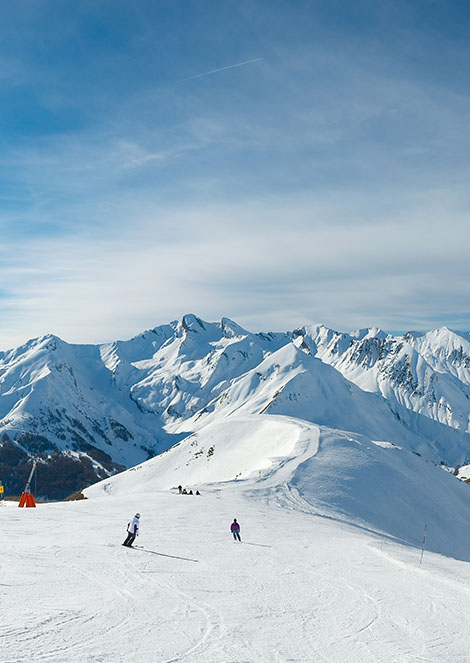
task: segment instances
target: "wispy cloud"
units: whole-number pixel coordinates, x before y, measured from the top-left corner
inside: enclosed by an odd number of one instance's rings
[[[76,231],[65,237],[24,242],[15,254],[2,255],[0,278],[9,294],[0,323],[1,346],[14,345],[29,337],[53,331],[68,341],[95,342],[129,336],[193,310],[208,320],[227,315],[252,329],[285,329],[309,322],[323,322],[337,328],[346,329],[376,324],[387,329],[428,328],[440,323],[435,317],[445,315],[450,326],[460,327],[465,323],[461,312],[469,308],[468,283],[470,276],[466,244],[457,240],[466,229],[466,215],[455,209],[451,221],[446,217],[446,234],[441,233],[447,206],[436,196],[422,192],[401,211],[397,208],[385,212],[365,198],[357,198],[353,210],[348,209],[350,201],[339,202],[335,196],[274,197],[231,204],[194,205],[168,209],[143,209],[131,219],[117,213],[109,232]]]

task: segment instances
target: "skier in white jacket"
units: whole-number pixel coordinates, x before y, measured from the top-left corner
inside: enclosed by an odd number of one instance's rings
[[[127,529],[128,535],[126,539],[122,545],[129,547],[131,547],[136,537],[139,533],[140,525],[140,513],[136,513],[132,520],[128,524]]]

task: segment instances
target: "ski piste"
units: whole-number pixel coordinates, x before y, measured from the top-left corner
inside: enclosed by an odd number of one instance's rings
[[[203,501],[180,498],[169,492],[145,492],[145,506],[138,473],[138,492],[66,503],[52,503],[24,512],[12,503],[0,509],[3,531],[8,531],[8,542],[2,553],[2,596],[9,607],[2,616],[2,660],[12,663],[53,660],[68,663],[79,661],[181,661],[193,663],[219,663],[223,661],[313,661],[375,663],[379,661],[411,663],[425,658],[427,663],[468,662],[468,645],[458,634],[470,627],[470,563],[426,550],[420,567],[423,530],[420,526],[420,546],[404,545],[386,533],[350,525],[340,512],[329,518],[302,499],[302,493],[280,487],[256,495],[251,484],[235,482],[205,489]],[[450,491],[444,496],[437,478],[442,476],[446,486],[456,484],[467,501],[469,487],[431,464],[425,464],[424,477],[430,484],[429,501],[435,490],[442,503],[433,506],[440,514]],[[137,540],[146,550],[122,551],[124,515],[141,509],[146,529]],[[448,525],[455,551],[459,542],[470,551],[470,532],[461,525],[456,508]],[[235,514],[242,521],[245,539],[242,550],[236,550],[226,526]],[[308,489],[313,485],[304,460],[301,470]],[[428,523],[426,545],[432,545],[435,533]],[[470,520],[470,507],[462,505],[463,514]],[[396,449],[383,449],[382,454],[396,454]],[[397,516],[407,515],[404,502]],[[302,488],[299,474],[295,489]],[[400,495],[410,496],[403,488]]]

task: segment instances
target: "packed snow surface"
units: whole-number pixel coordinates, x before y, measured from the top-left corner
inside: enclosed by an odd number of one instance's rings
[[[420,567],[420,550],[305,511],[305,505],[279,503],[274,495],[261,502],[232,484],[220,490],[205,491],[201,497],[181,496],[167,492],[145,493],[72,503],[41,505],[35,510],[1,509],[2,529],[9,539],[1,557],[3,606],[7,606],[1,621],[2,663],[38,661],[71,662],[211,663],[300,662],[466,663],[469,659],[466,634],[470,626],[470,571],[468,564],[427,552]],[[140,549],[123,549],[126,522],[139,509],[141,513]],[[234,516],[240,521],[243,544],[233,543],[228,528]]]
[[[2,663],[34,661],[117,663],[127,661],[143,663],[241,663],[290,662],[364,663],[469,662],[466,634],[470,626],[470,584],[469,487],[435,465],[385,439],[372,440],[358,434],[334,430],[289,417],[264,415],[238,418],[205,427],[164,454],[85,490],[89,500],[40,505],[35,509],[19,509],[11,502],[0,508],[1,527],[5,543],[1,559],[4,612],[0,625]],[[128,521],[138,510],[141,514],[141,532],[135,550],[122,547]],[[242,544],[234,542],[228,529],[235,516],[241,524]],[[201,491],[201,496],[178,495],[177,484]],[[426,547],[421,564],[421,548],[425,523],[427,527]]]
[[[428,549],[470,561],[470,487],[430,461],[387,440],[373,440],[362,435],[315,425],[292,417],[260,415],[228,419],[212,424],[190,436],[163,454],[120,474],[95,484],[83,491],[87,497],[128,495],[135,492],[151,492],[171,489],[181,485],[191,488],[223,482],[237,481],[254,490],[256,495],[276,493],[278,501],[291,503],[294,495],[297,508],[306,508],[308,512],[381,532],[414,545],[420,545],[426,524]]]

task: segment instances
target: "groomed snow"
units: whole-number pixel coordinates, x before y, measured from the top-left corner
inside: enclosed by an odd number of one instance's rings
[[[189,488],[234,480],[243,483],[243,489],[255,491],[258,496],[276,494],[283,504],[291,501],[294,494],[298,497],[295,507],[387,534],[415,545],[420,545],[426,524],[428,549],[470,561],[470,487],[430,461],[387,440],[371,440],[362,435],[328,428],[290,417],[267,415],[231,418],[210,425],[187,438],[166,452],[136,467],[87,488],[84,492],[87,497],[128,495],[134,492],[152,492],[174,488],[180,484]]]
[[[1,663],[52,661],[60,663],[256,663],[275,662],[380,663],[469,662],[467,634],[470,624],[470,534],[470,487],[426,460],[385,440],[370,440],[357,434],[334,430],[289,417],[264,415],[231,419],[206,427],[160,456],[85,490],[87,501],[40,505],[35,509],[19,509],[12,502],[0,507],[1,529],[5,537],[0,566],[4,613],[0,621]],[[137,510],[141,513],[141,534],[133,551],[122,547],[127,523]],[[228,530],[234,516],[240,521],[243,544],[234,543]],[[174,487],[180,484],[201,491],[201,496],[178,495]],[[426,547],[421,565],[421,544],[427,526]]]
[[[273,460],[279,457],[297,457],[299,442],[312,446],[311,453],[315,453],[318,436],[318,428],[311,424],[287,417],[277,416],[247,416],[227,419],[207,426],[201,431],[190,436],[166,452],[146,462],[87,488],[84,493],[88,498],[105,494],[114,495],[137,491],[139,492],[169,489],[182,483],[192,485],[246,478],[261,471],[264,478],[267,470],[273,466]]]
[[[420,567],[420,550],[310,512],[281,504],[273,494],[260,501],[233,483],[194,497],[161,492],[124,495],[72,503],[41,505],[36,509],[20,510],[11,504],[0,509],[5,544],[1,555],[3,613],[0,625],[2,663],[25,663],[31,661],[122,663],[258,663],[275,662],[378,663],[463,663],[469,660],[467,634],[470,624],[470,572],[468,564],[427,552]],[[121,548],[127,521],[138,509],[141,513],[141,535],[137,540],[146,550]],[[241,523],[243,544],[234,544],[228,530],[234,515]]]

